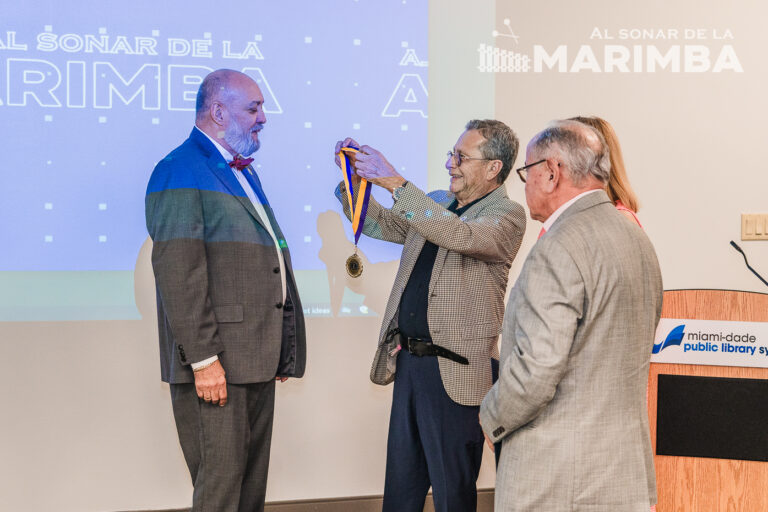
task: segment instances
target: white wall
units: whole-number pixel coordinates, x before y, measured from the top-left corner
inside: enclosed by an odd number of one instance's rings
[[[603,43],[628,46],[654,44],[664,51],[671,45],[699,45],[709,49],[713,63],[724,43],[733,46],[744,73],[723,72],[589,73],[496,73],[496,115],[516,128],[521,140],[526,142],[551,119],[582,115],[599,115],[612,123],[620,139],[629,178],[641,201],[640,219],[656,248],[662,269],[665,289],[712,288],[768,292],[765,286],[744,267],[743,259],[728,243],[733,239],[746,251],[753,266],[768,276],[768,242],[740,240],[740,213],[768,212],[768,173],[763,162],[765,132],[764,119],[768,104],[763,88],[768,72],[764,54],[768,35],[760,23],[767,13],[764,3],[753,1],[731,3],[684,1],[671,3],[655,0],[638,3],[597,0],[539,4],[498,1],[496,29],[503,30],[502,19],[509,18],[520,43],[497,41],[499,47],[527,53],[535,43],[553,52],[558,45],[568,45],[569,65],[581,45],[591,45],[602,66]],[[680,38],[630,41],[618,39],[620,29],[678,29]],[[513,198],[524,202],[523,184],[513,178],[507,184]],[[538,226],[532,221],[522,251],[527,251],[535,240]],[[589,38],[595,27],[617,38],[608,42]],[[685,39],[685,29],[703,29],[707,39]],[[714,39],[725,36],[728,29],[734,38]],[[482,43],[494,42],[489,36]]]

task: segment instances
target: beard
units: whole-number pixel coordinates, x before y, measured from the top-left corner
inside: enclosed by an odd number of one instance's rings
[[[262,128],[264,124],[258,124],[251,128],[242,129],[237,122],[231,121],[229,125],[225,130],[224,139],[230,147],[242,156],[247,157],[257,151],[260,146],[260,141],[252,139],[251,133]]]

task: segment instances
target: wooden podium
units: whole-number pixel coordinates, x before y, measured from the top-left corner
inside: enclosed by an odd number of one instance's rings
[[[749,512],[768,511],[768,462],[654,455],[658,493],[657,512]],[[768,294],[723,290],[675,290],[664,292],[662,318],[760,322],[768,322]],[[649,418],[654,454],[656,448],[658,374],[761,379],[768,379],[768,368],[755,368],[651,363],[649,382]]]

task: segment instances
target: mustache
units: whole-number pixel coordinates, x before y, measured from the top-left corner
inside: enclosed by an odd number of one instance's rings
[[[264,123],[257,123],[251,130],[251,132],[254,132],[262,130],[264,126]]]

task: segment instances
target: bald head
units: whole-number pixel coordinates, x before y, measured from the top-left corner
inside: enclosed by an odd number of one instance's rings
[[[603,151],[605,146],[605,142],[599,132],[592,127],[584,123],[574,120],[564,120],[556,122],[564,129],[576,132],[579,136],[583,138],[584,144],[594,151],[595,153],[599,153]]]
[[[578,121],[554,121],[530,141],[526,151],[526,165],[528,170],[525,188],[526,199],[532,218],[543,222],[562,205],[586,191],[603,189],[608,180],[610,169],[610,161],[607,148],[600,134],[590,127]]]
[[[219,69],[207,75],[199,88],[196,105],[196,126],[215,140],[234,156],[238,154],[247,156],[258,150],[260,143],[258,133],[263,127],[266,119],[263,109],[263,96],[256,82],[246,74],[228,69]]]
[[[556,157],[562,161],[567,171],[567,178],[571,180],[574,186],[581,187],[590,181],[596,180],[604,186],[608,181],[610,169],[610,158],[607,146],[601,135],[593,128],[580,122],[572,120],[564,120],[553,122],[533,138],[529,145],[537,154]]]
[[[218,101],[227,104],[231,99],[233,87],[237,82],[248,81],[253,81],[249,76],[237,71],[229,69],[219,69],[208,74],[204,79],[199,88],[196,99],[196,119],[200,120],[205,117],[213,102]]]

